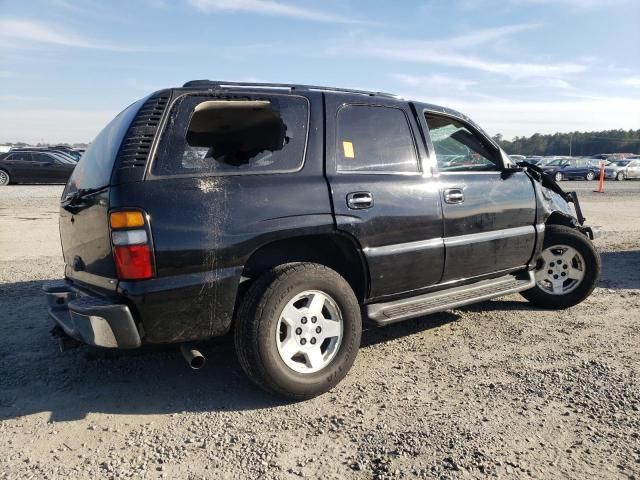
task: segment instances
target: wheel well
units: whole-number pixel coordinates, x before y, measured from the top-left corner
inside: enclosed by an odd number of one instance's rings
[[[577,227],[576,226],[576,221],[571,217],[561,212],[555,211],[545,220],[545,225],[561,225],[573,228]]]
[[[337,234],[323,234],[317,235],[302,236],[275,241],[261,247],[253,253],[245,264],[243,271],[243,277],[256,278],[262,273],[278,265],[294,262],[311,262],[323,264],[339,273],[351,286],[357,298],[361,301],[365,298],[367,291],[367,277],[365,263],[354,241],[345,236]]]

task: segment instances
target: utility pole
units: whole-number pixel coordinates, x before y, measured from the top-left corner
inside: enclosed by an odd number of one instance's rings
[[[569,155],[571,158],[572,154],[572,144],[573,134],[570,134],[569,143]]]

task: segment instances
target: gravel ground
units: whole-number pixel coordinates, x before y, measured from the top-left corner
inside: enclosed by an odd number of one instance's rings
[[[204,346],[209,365],[201,371],[190,371],[176,350],[147,349],[133,352],[96,351],[84,347],[60,354],[48,331],[50,327],[41,290],[42,281],[62,277],[56,206],[62,186],[16,186],[0,188],[0,320],[5,332],[0,338],[0,478],[345,478],[349,479],[390,478],[640,478],[640,199],[640,182],[606,183],[604,194],[592,194],[595,182],[566,182],[565,188],[579,191],[588,223],[603,227],[603,236],[596,242],[603,259],[603,274],[599,287],[585,303],[560,313],[532,308],[517,294],[364,333],[361,351],[351,373],[336,389],[318,398],[298,404],[281,402],[256,388],[243,376],[230,343],[224,339]]]

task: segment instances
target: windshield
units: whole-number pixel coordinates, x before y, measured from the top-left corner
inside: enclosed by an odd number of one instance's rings
[[[623,167],[629,164],[631,162],[628,160],[619,160],[621,161],[616,161],[612,162],[612,164],[618,166]]]
[[[69,194],[81,189],[100,188],[109,184],[115,159],[123,139],[131,123],[145,99],[142,99],[132,104],[115,117],[97,136],[77,163],[64,192]]]

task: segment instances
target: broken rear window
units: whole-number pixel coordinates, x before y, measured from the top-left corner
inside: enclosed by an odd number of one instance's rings
[[[302,167],[308,127],[308,101],[302,97],[272,95],[267,97],[234,99],[197,96],[186,96],[176,102],[161,141],[153,170],[154,175],[228,175],[250,173],[279,173],[295,171]]]

